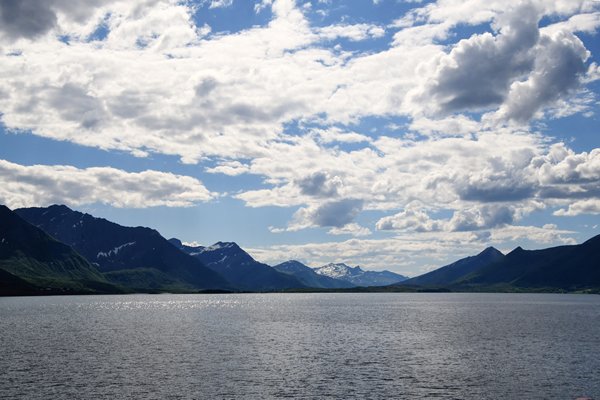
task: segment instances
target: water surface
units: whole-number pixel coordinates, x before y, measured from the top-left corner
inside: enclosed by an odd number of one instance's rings
[[[0,298],[0,399],[138,398],[143,399],[273,398],[403,398],[482,399],[571,399],[585,395],[600,398],[600,296],[584,295],[525,294],[334,294],[159,295],[40,297]]]

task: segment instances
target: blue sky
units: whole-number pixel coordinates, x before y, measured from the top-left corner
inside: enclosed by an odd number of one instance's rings
[[[495,2],[482,0],[426,2],[392,0],[366,1],[312,0],[95,1],[97,0],[0,3],[0,202],[14,208],[60,203],[126,225],[152,226],[166,236],[202,244],[234,240],[262,262],[275,263],[294,258],[315,267],[333,261],[416,275],[492,245],[506,252],[519,245],[529,248],[578,243],[600,233],[599,62],[600,3],[592,0]]]

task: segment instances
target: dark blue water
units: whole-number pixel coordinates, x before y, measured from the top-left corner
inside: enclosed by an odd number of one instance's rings
[[[274,398],[539,399],[573,399],[582,395],[600,398],[600,296],[586,295],[462,294],[261,294],[253,295],[155,295],[13,298],[0,298],[0,399],[101,399],[132,398],[147,399]]]

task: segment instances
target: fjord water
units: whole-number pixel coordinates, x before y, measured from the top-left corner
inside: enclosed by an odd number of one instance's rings
[[[262,398],[431,398],[464,399],[573,399],[579,396],[600,396],[600,296],[543,294],[247,294],[239,295],[145,295],[0,298],[0,399],[140,398],[147,399]]]

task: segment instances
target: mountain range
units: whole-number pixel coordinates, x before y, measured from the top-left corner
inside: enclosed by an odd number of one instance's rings
[[[579,245],[561,246],[538,250],[525,250],[519,247],[505,255],[491,246],[476,256],[468,257],[423,275],[404,281],[398,285],[406,287],[411,286],[423,288],[445,288],[456,291],[596,291],[600,288],[600,234]]]
[[[207,289],[233,289],[228,281],[196,259],[178,250],[155,230],[143,227],[125,227],[112,222],[57,205],[46,208],[28,208],[18,209],[14,212],[31,224],[44,231],[51,236],[69,246],[93,265],[110,282],[134,291],[147,290],[170,291],[189,291]]]
[[[307,287],[303,283],[292,275],[284,274],[269,266],[255,260],[235,243],[231,242],[219,242],[207,247],[199,246],[195,247],[184,245],[179,239],[170,239],[170,243],[201,262],[213,271],[219,274],[229,281],[237,290],[252,291],[268,291]]]
[[[55,204],[45,208],[24,208],[13,211],[0,205],[0,295],[95,293],[241,291],[259,292],[288,290],[399,291],[441,290],[462,291],[598,291],[600,287],[600,235],[578,245],[562,246],[539,250],[525,250],[519,247],[505,255],[491,246],[474,256],[464,258],[418,277],[410,278],[388,271],[372,271],[335,262],[314,269],[298,261],[290,260],[272,267],[256,260],[234,242],[218,242],[210,246],[189,246],[176,239],[167,240],[156,231],[145,227],[127,227]]]
[[[366,287],[373,286],[386,286],[405,281],[407,277],[388,271],[366,271],[361,269],[360,266],[351,267],[343,263],[331,263],[315,269],[317,274],[348,282],[354,286],[362,286]]]
[[[328,289],[350,288],[355,286],[355,285],[341,278],[336,279],[328,276],[317,273],[315,269],[311,268],[300,262],[295,260],[290,260],[274,266],[275,269],[283,273],[291,275],[295,277],[303,283],[306,287]]]
[[[466,289],[473,287],[500,287],[508,285],[519,288],[544,289],[562,289],[566,291],[571,291],[600,288],[600,234],[578,245],[561,246],[539,250],[524,250],[520,246],[509,253],[500,261],[486,265],[461,279],[457,285]]]

